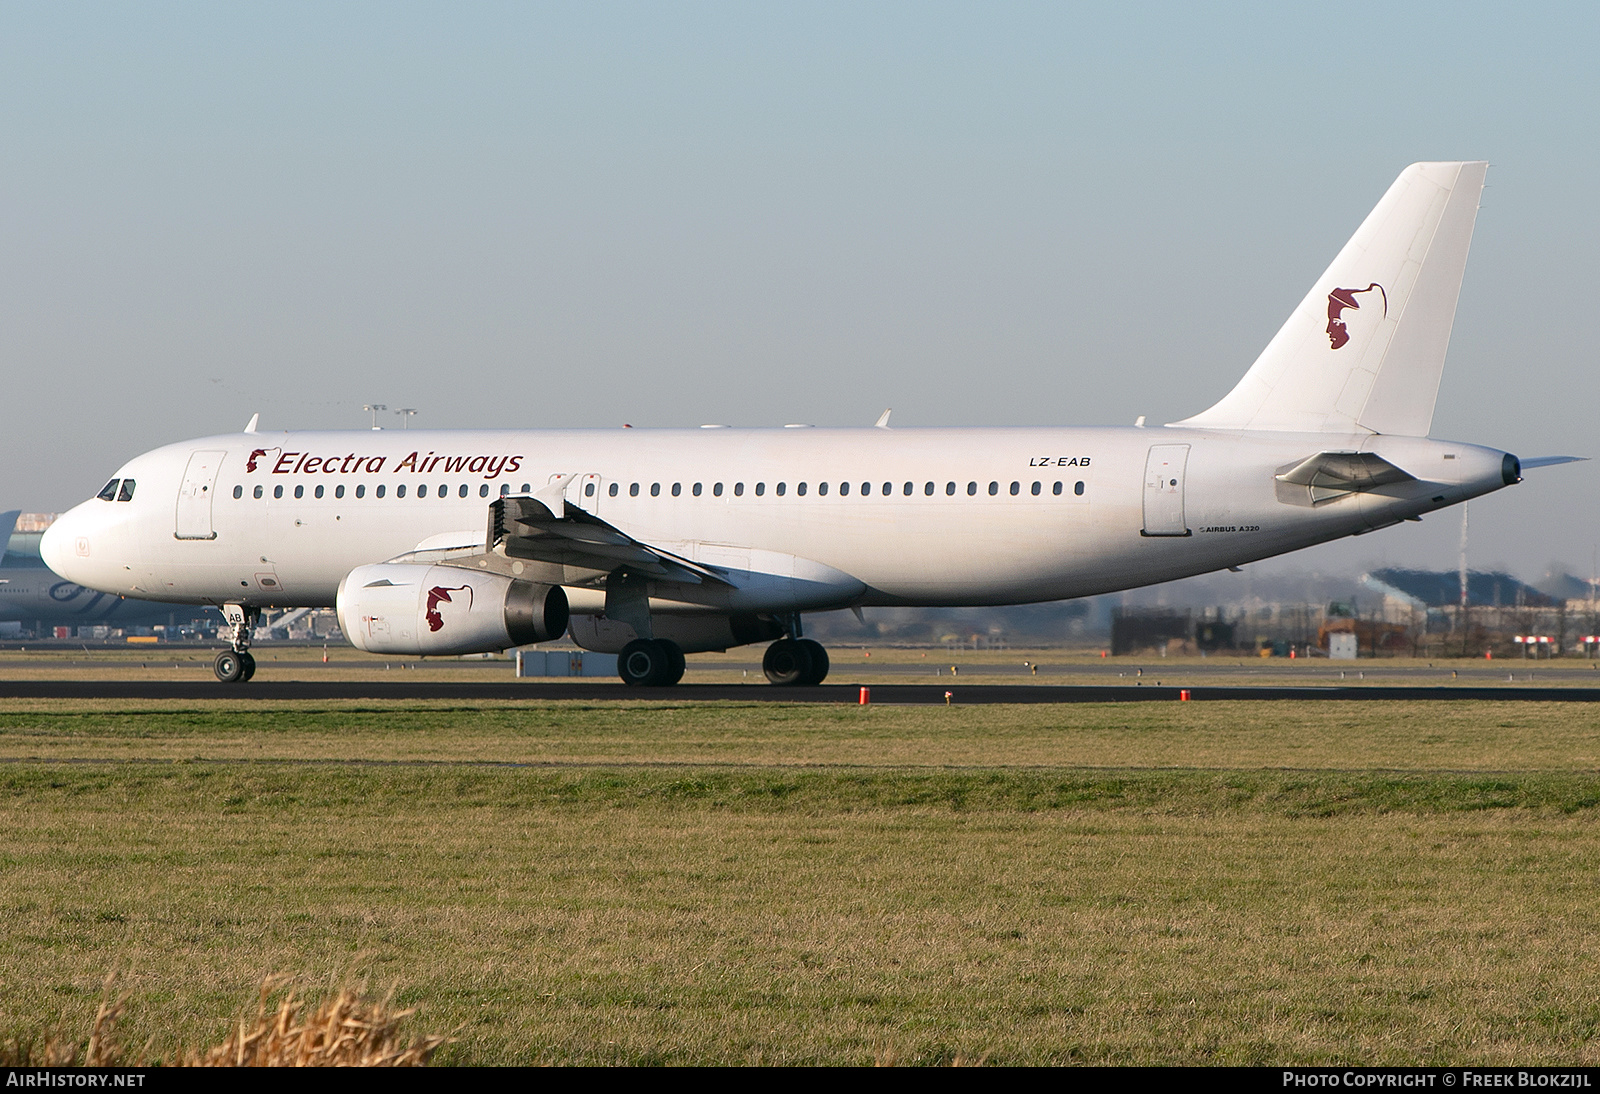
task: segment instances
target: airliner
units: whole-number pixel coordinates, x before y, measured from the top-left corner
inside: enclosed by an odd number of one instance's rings
[[[79,584],[121,596],[217,606],[231,625],[231,643],[214,660],[219,681],[248,681],[255,671],[248,638],[263,607],[335,607],[346,638],[367,652],[433,656],[495,651],[570,635],[584,649],[617,654],[621,680],[636,687],[676,684],[688,654],[765,642],[764,673],[774,685],[817,685],[829,672],[827,650],[802,632],[805,613],[876,606],[1004,605],[1089,596],[1210,572],[1397,525],[1519,482],[1525,469],[1570,457],[1523,461],[1498,449],[1428,437],[1487,164],[1431,161],[1406,167],[1237,385],[1209,410],[1159,428],[892,428],[886,415],[871,427],[274,432],[257,428],[168,445],[127,461],[96,496],[61,516],[45,534],[41,552],[52,569]]]

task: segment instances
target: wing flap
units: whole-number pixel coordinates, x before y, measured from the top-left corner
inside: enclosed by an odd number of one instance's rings
[[[724,572],[638,541],[606,522],[569,502],[551,497],[512,496],[498,499],[491,504],[486,549],[489,553],[503,552],[506,556],[607,573],[620,569],[630,569],[664,580],[697,585],[708,581],[728,585]],[[560,506],[559,517],[551,508]]]

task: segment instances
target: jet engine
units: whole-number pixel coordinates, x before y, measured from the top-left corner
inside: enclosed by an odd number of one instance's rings
[[[448,655],[495,651],[560,638],[567,629],[569,610],[565,591],[558,585],[543,585],[455,567],[413,563],[380,563],[358,567],[345,576],[337,592],[337,614],[342,631],[357,648],[370,652],[409,655]]]

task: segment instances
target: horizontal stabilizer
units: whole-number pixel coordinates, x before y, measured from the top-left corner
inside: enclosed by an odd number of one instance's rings
[[[1586,462],[1589,457],[1565,456],[1548,456],[1519,460],[1520,467],[1524,470],[1548,466],[1552,466],[1576,462]]]
[[[1213,407],[1175,425],[1205,428],[1426,436],[1429,431],[1487,166],[1484,162],[1415,163],[1404,170],[1234,389]]]
[[[1315,505],[1354,493],[1370,490],[1380,486],[1415,480],[1414,476],[1375,454],[1351,452],[1323,452],[1313,456],[1275,476],[1276,481],[1287,486],[1305,487],[1311,504]]]

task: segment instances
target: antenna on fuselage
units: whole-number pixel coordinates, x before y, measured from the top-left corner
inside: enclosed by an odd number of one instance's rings
[[[249,434],[256,433],[260,417],[259,413],[254,413],[242,432]]]
[[[875,424],[875,428],[886,429],[890,429],[889,422],[892,412],[892,408],[888,408],[880,415]]]

